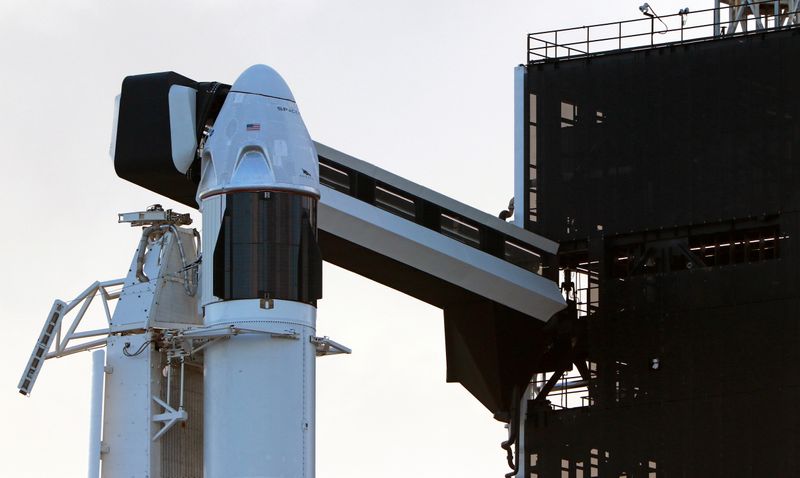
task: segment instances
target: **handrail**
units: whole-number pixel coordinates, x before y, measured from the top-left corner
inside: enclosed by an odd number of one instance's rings
[[[528,34],[527,41],[527,58],[529,63],[565,58],[573,58],[630,49],[649,48],[659,44],[680,44],[708,39],[714,37],[733,37],[773,30],[791,29],[800,26],[800,0],[743,0],[741,5],[729,5],[694,11],[683,10],[676,14],[658,16],[650,9],[644,9],[645,18],[600,23],[592,25],[544,31]],[[616,26],[615,33],[610,33],[609,28]],[[772,9],[761,9],[762,6],[772,6]],[[710,21],[702,18],[703,16],[712,17]],[[727,13],[727,18],[723,20],[723,13]],[[648,37],[650,41],[638,41]],[[614,46],[603,48],[602,44]],[[666,41],[656,41],[660,37]]]

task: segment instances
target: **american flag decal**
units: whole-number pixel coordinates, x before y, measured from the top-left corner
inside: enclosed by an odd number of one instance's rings
[[[259,123],[249,123],[247,124],[246,125],[246,131],[260,131],[261,129],[261,127]]]

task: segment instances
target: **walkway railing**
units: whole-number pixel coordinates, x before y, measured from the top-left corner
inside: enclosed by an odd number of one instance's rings
[[[800,0],[768,0],[764,1],[742,0],[731,0],[729,5],[695,11],[685,8],[675,14],[659,15],[646,3],[641,6],[642,18],[636,19],[533,33],[529,34],[527,40],[528,47],[527,51],[528,63],[552,59],[590,56],[613,51],[653,47],[657,44],[678,44],[703,40],[718,36],[739,36],[771,30],[800,27]]]

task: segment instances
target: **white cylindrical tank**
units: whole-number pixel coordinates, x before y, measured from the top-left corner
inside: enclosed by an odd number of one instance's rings
[[[209,325],[229,324],[265,332],[241,334],[208,347],[205,356],[205,444],[205,478],[300,477],[314,477],[315,346],[310,341],[314,335],[316,310],[313,306],[290,301],[274,300],[272,309],[261,309],[259,300],[235,300],[206,305],[206,320]]]
[[[319,192],[317,155],[287,84],[273,69],[259,64],[245,71],[230,89],[203,149],[198,199],[203,217],[203,257],[201,267],[201,302],[205,326],[237,331],[236,336],[216,341],[204,348],[204,460],[205,478],[313,478],[314,466],[315,345],[311,340],[315,333],[316,302],[321,296],[321,258],[317,244],[316,210]]]

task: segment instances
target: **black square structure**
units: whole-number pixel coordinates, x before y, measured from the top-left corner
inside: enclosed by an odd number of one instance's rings
[[[578,368],[586,391],[581,404],[562,407],[553,398],[559,382],[528,404],[524,450],[527,477],[785,477],[800,474],[800,376],[793,367],[800,362],[800,40],[800,29],[784,29],[565,59],[547,59],[526,64],[526,111],[530,123],[526,145],[529,160],[526,228],[560,242],[559,266],[562,276],[551,275],[575,294],[571,317],[562,316],[560,328],[571,344],[552,370],[559,373]]]

